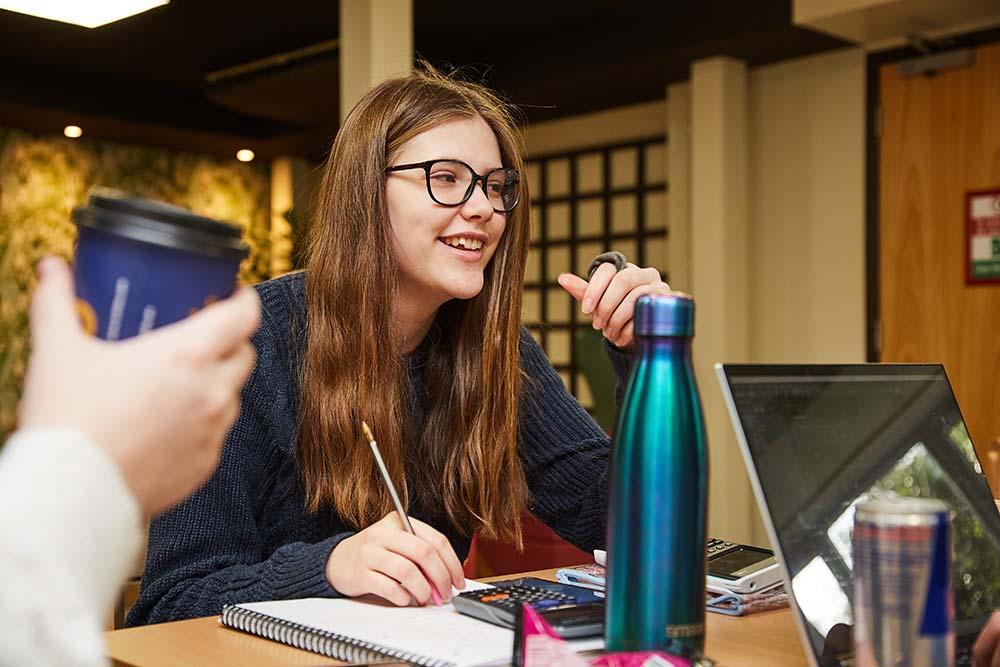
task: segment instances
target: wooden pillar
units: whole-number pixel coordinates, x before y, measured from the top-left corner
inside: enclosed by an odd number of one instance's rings
[[[392,76],[412,71],[413,58],[413,15],[412,0],[340,0],[340,117],[342,121],[358,101],[372,86]]]
[[[747,70],[744,62],[725,57],[715,57],[692,64],[690,90],[691,161],[690,184],[690,288],[697,298],[697,314],[694,364],[704,407],[710,454],[709,533],[714,536],[750,542],[760,541],[760,520],[747,473],[713,367],[719,361],[740,362],[749,359],[748,189]]]

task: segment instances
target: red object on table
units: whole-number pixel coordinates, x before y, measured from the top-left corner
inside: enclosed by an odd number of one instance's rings
[[[576,548],[561,538],[533,515],[525,513],[523,521],[524,541],[524,549],[521,553],[512,545],[475,536],[464,568],[466,577],[477,578],[559,567],[567,565],[577,565],[592,561],[593,556]]]

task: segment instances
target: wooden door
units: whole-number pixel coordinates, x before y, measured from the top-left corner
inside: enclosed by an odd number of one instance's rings
[[[966,285],[966,192],[1000,187],[1000,43],[974,48],[973,65],[927,75],[903,76],[895,64],[882,65],[879,76],[882,116],[880,155],[880,268],[881,360],[886,361],[943,363],[954,387],[971,435],[997,496],[1000,491],[1000,367],[1000,283]]]

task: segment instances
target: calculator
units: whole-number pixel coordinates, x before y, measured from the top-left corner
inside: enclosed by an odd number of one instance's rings
[[[706,542],[707,585],[710,590],[718,592],[733,592],[745,594],[766,590],[782,582],[781,570],[772,550],[709,537]],[[607,553],[603,550],[594,550],[595,563],[606,566]],[[604,588],[603,572],[599,580],[588,578],[589,585],[600,589]]]
[[[773,552],[769,550],[737,543],[729,542],[716,538],[708,538],[706,551],[707,563],[707,582],[709,586],[745,594],[768,589],[781,581],[781,571]]]
[[[531,605],[553,628],[563,638],[574,638],[596,636],[603,634],[605,604],[602,596],[590,590],[567,584],[561,584],[534,578],[523,578],[497,583],[494,588],[464,592],[452,598],[452,603],[455,609],[461,613],[502,627],[513,628],[524,603]]]

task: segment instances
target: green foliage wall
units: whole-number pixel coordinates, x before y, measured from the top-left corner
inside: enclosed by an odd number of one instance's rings
[[[77,232],[69,217],[72,208],[85,202],[89,188],[95,185],[111,187],[137,195],[184,206],[200,214],[242,225],[252,253],[241,268],[241,280],[251,284],[269,278],[269,177],[266,165],[223,160],[192,154],[49,136],[41,137],[15,130],[0,128],[0,438],[5,439],[13,427],[30,346],[28,338],[28,308],[35,281],[34,267],[41,257],[52,254],[71,260]]]

